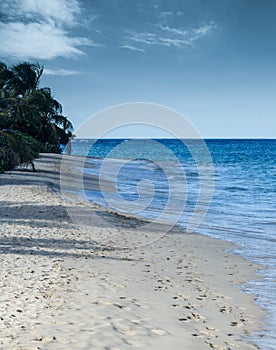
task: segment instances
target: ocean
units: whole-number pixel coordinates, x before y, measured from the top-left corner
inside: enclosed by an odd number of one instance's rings
[[[275,256],[276,210],[276,140],[260,139],[207,139],[203,142],[198,140],[160,139],[156,140],[140,139],[135,140],[121,139],[109,139],[91,140],[74,139],[72,143],[72,155],[88,157],[87,161],[91,166],[84,168],[83,172],[97,175],[116,184],[118,193],[105,194],[98,191],[87,191],[86,195],[92,201],[111,208],[153,220],[157,220],[163,212],[162,220],[181,225],[186,230],[193,228],[201,234],[233,242],[239,247],[234,252],[265,267],[258,272],[264,277],[240,287],[246,292],[253,293],[257,299],[257,303],[270,312],[267,318],[268,328],[261,334],[256,334],[255,342],[264,350],[276,349],[276,339],[274,333],[276,326]],[[204,150],[206,144],[210,158]]]

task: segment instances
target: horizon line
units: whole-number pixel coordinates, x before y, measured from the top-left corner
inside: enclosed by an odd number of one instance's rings
[[[171,140],[179,139],[181,138],[173,137],[110,137],[96,138],[90,137],[92,138],[82,137],[75,137],[71,139],[74,140],[88,140],[92,139],[107,140],[112,140],[133,139],[142,139],[140,140],[153,139],[162,140],[162,139],[166,140],[173,139]],[[270,137],[204,137],[200,138],[184,138],[182,139],[195,140],[245,140],[276,140],[276,138]]]

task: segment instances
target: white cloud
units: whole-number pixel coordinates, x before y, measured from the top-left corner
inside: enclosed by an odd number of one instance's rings
[[[187,30],[179,29],[172,27],[160,25],[159,27],[162,31],[167,32],[170,34],[178,35],[183,36],[187,35],[188,33],[188,31]]]
[[[132,42],[149,45],[155,45],[171,47],[177,47],[179,48],[187,46],[192,46],[195,42],[204,37],[208,35],[218,27],[212,22],[208,24],[198,28],[186,29],[180,28],[176,28],[172,26],[164,25],[158,25],[156,32],[131,32],[127,38],[131,44]]]
[[[47,21],[50,19],[64,23],[73,22],[76,20],[75,17],[76,15],[81,13],[80,4],[75,0],[38,0],[40,1],[34,0],[27,0],[23,1],[17,1],[20,3],[22,11],[28,14],[36,14],[41,16]]]
[[[0,8],[6,15],[12,19],[21,16],[21,18],[28,18],[32,20],[33,18],[42,19],[48,22],[52,20],[57,21],[60,23],[66,23],[70,22],[72,25],[76,20],[76,16],[81,13],[80,3],[76,0],[13,0],[9,0],[0,4]]]
[[[79,72],[73,70],[69,70],[61,68],[45,68],[43,71],[44,74],[47,75],[52,75],[67,76],[79,74]]]
[[[165,12],[160,12],[159,16],[162,18],[165,18],[173,16],[173,12],[169,11],[163,11]]]
[[[66,31],[60,28],[55,27],[48,23],[29,23],[25,24],[20,22],[15,22],[6,24],[0,23],[0,50],[1,56],[8,57],[26,59],[30,58],[41,59],[51,59],[57,57],[69,57],[82,55],[83,51],[78,48],[80,46],[93,45],[93,42],[85,38],[74,37],[70,37]]]
[[[84,54],[82,46],[97,46],[93,41],[83,37],[74,36],[70,34],[71,29],[78,24],[78,16],[81,12],[79,0],[12,0],[8,3],[7,1],[0,4],[0,9],[5,16],[5,22],[0,23],[0,55],[5,58],[10,57],[24,59],[52,59],[58,57],[66,57],[66,58],[78,56]]]
[[[123,46],[119,46],[121,47],[119,48],[126,49],[134,51],[145,52],[145,50],[140,48],[135,47],[130,45],[121,45]]]

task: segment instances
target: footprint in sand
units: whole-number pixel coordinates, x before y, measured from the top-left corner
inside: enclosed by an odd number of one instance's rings
[[[152,329],[151,332],[158,335],[164,335],[168,333],[164,330],[160,329]]]
[[[230,313],[232,310],[232,308],[224,305],[225,306],[221,306],[219,309],[220,312],[223,313]]]
[[[186,316],[188,317],[179,318],[178,320],[181,322],[191,322],[192,320],[190,316]]]
[[[184,300],[185,301],[189,299],[188,297],[183,294],[179,293],[175,295],[172,297],[172,299],[177,300]]]
[[[244,324],[240,323],[239,323],[235,321],[234,321],[229,324],[233,327],[240,327]]]

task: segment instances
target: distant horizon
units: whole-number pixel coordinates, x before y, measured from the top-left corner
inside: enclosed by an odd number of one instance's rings
[[[71,139],[74,140],[111,140],[115,139],[119,140],[126,139],[126,140],[131,139],[138,139],[136,140],[142,139],[140,140],[146,139],[163,140],[167,140],[171,139],[173,140],[178,139],[183,140],[181,139],[190,140],[276,140],[276,138],[262,137],[217,137],[197,138],[182,138],[182,139],[175,137],[121,137],[95,138],[75,137]]]

